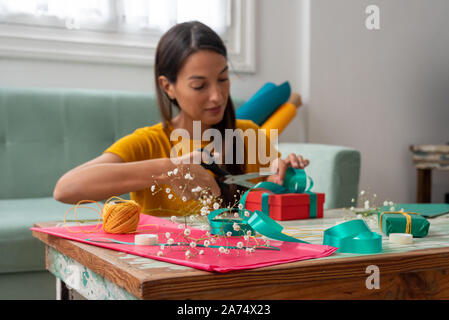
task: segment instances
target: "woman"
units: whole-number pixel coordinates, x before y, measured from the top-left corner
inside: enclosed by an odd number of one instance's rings
[[[198,198],[198,193],[189,188],[183,188],[184,179],[175,179],[167,172],[177,171],[179,160],[191,159],[195,153],[183,154],[176,162],[169,158],[173,147],[177,143],[169,139],[174,130],[182,129],[192,137],[195,121],[200,121],[202,133],[208,129],[216,129],[225,137],[225,129],[257,130],[258,126],[247,120],[236,120],[234,108],[230,94],[230,83],[228,74],[227,51],[222,41],[214,31],[200,22],[185,22],[172,27],[160,40],[156,51],[155,64],[155,77],[157,97],[163,121],[155,126],[137,129],[134,133],[120,139],[96,158],[69,171],[60,178],[54,189],[54,198],[65,203],[76,203],[81,200],[102,200],[114,196],[131,192],[131,198],[141,204],[143,213],[164,216],[176,214],[185,201]],[[232,186],[226,190],[220,190],[213,176],[199,164],[191,163],[182,165],[183,172],[188,171],[193,178],[192,185],[207,186],[212,195],[221,196],[226,204],[230,203],[237,191],[237,186]],[[308,165],[309,161],[291,153],[286,159],[273,159],[271,169],[277,172],[273,175],[266,180],[282,184],[287,167],[303,168]],[[263,166],[259,163],[248,163],[240,164],[235,161],[221,165],[224,169],[233,174],[258,171]],[[166,192],[158,192],[154,186],[158,186],[160,190],[167,190],[169,195],[174,193],[179,195],[169,198]],[[241,151],[234,145],[232,150],[234,158]],[[229,150],[223,149],[220,155],[222,160]],[[247,144],[244,151],[247,159]],[[178,190],[183,189],[182,197]]]

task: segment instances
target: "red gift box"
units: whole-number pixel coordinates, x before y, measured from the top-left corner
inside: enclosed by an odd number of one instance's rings
[[[306,219],[310,218],[309,208],[310,200],[309,194],[304,193],[275,194],[265,191],[250,191],[247,195],[245,203],[245,208],[251,211],[257,210],[261,210],[261,198],[264,193],[269,193],[269,197],[268,201],[269,207],[269,215],[272,219],[280,221],[289,220]],[[323,207],[325,199],[325,193],[315,193],[317,200],[317,213],[316,218],[323,218]]]

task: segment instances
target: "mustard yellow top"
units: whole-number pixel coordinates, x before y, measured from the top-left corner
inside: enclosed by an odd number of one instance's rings
[[[186,147],[179,148],[183,144],[181,138],[176,141],[170,141],[170,135],[174,129],[170,125],[165,128],[161,123],[156,125],[137,129],[132,133],[120,139],[104,151],[116,154],[125,162],[130,162],[161,158],[170,158],[170,154],[174,146],[179,149],[178,156],[195,150],[198,145],[205,147],[211,143],[211,141],[197,141],[184,139],[190,144],[190,148]],[[269,138],[264,134],[260,136],[256,133],[259,128],[254,122],[247,120],[236,120],[236,129],[241,129],[244,137],[244,167],[245,173],[254,172],[258,172],[260,168],[269,166],[269,163],[264,162],[269,158],[270,162],[281,155],[276,151],[271,157],[269,156],[271,143]],[[135,191],[130,193],[131,199],[139,203],[142,207],[142,213],[145,213],[157,216],[167,216],[178,215],[180,208],[188,206],[193,209],[199,202],[193,200],[185,202],[175,194],[170,200],[165,190],[165,185],[159,186],[152,192],[150,182],[147,189]],[[251,132],[247,132],[248,128],[254,130],[256,139],[255,141],[248,138]],[[261,153],[266,153],[264,157],[259,156],[259,141],[261,146],[265,147],[265,150],[260,150]],[[256,151],[248,153],[248,144],[254,146]],[[250,182],[256,182],[261,179],[255,179]],[[259,139],[263,138],[265,143]],[[223,141],[223,149],[225,144]]]

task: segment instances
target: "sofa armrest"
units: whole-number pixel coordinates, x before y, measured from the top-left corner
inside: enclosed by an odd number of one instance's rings
[[[354,204],[350,201],[354,198],[357,204],[358,191],[360,172],[360,165],[361,159],[359,151],[348,147],[330,145],[306,143],[279,143],[278,148],[282,155],[284,157],[291,153],[299,154],[310,160],[310,164],[306,169],[307,174],[311,177],[314,183],[312,191],[325,193],[325,201],[324,208],[329,209],[336,208],[349,207]]]

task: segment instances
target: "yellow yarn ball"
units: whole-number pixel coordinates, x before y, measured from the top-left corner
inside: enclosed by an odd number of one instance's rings
[[[113,202],[106,202],[103,208],[103,230],[108,233],[119,234],[127,233],[131,233],[136,231],[138,226],[141,210],[140,205],[136,202],[132,200],[121,200]]]

